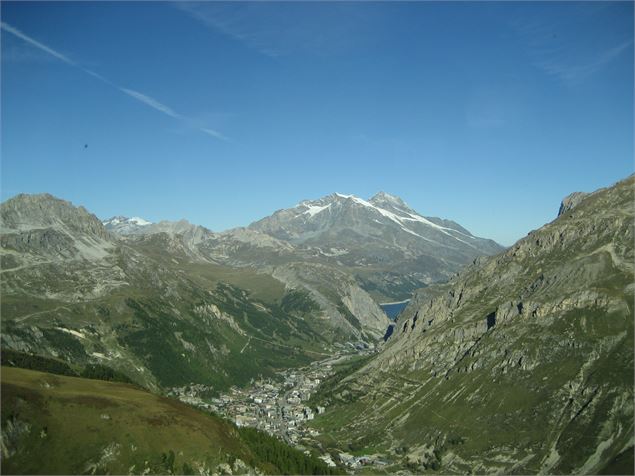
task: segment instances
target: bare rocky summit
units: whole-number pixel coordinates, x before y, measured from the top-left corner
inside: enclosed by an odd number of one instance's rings
[[[562,200],[559,210],[558,215],[559,216],[574,208],[576,206],[588,195],[588,193],[582,192],[573,192]]]

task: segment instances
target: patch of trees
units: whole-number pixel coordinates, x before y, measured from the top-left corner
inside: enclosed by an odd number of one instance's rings
[[[89,364],[79,373],[73,369],[70,365],[63,361],[48,357],[7,349],[2,349],[0,354],[1,364],[4,366],[16,367],[33,370],[68,376],[119,382],[128,383],[134,383],[128,376],[121,372],[104,365],[98,364]]]
[[[16,367],[62,375],[73,376],[79,376],[66,362],[55,359],[21,352],[8,349],[2,349],[0,356],[1,362],[3,366],[7,366]]]
[[[121,372],[100,364],[89,364],[80,372],[80,377],[84,378],[127,383],[134,383],[129,377]]]
[[[319,310],[319,305],[313,300],[308,292],[303,290],[291,290],[285,294],[281,300],[280,307],[284,312],[289,313],[298,312],[302,314],[307,314],[313,311]]]
[[[336,473],[321,460],[313,455],[307,455],[300,451],[291,447],[274,437],[253,428],[239,428],[238,430],[242,439],[249,447],[256,457],[256,461],[250,461],[251,466],[257,465],[264,469],[268,474],[312,474],[319,475],[324,474],[328,475]]]

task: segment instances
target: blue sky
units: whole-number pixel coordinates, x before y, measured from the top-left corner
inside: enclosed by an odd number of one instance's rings
[[[474,233],[508,245],[555,217],[561,198],[574,190],[593,191],[633,173],[633,3],[519,2],[302,3],[2,2],[2,200],[19,193],[48,192],[86,207],[102,219],[119,214],[152,220],[184,218],[217,231],[248,223],[307,198],[316,198],[336,191],[366,198],[381,190],[398,195],[422,214],[454,219]]]

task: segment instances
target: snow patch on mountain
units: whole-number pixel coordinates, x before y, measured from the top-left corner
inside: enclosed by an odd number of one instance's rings
[[[129,222],[136,224],[140,226],[144,226],[152,224],[152,222],[151,222],[139,217],[133,217],[129,219]]]
[[[394,213],[353,195],[347,195],[336,193],[335,195],[342,198],[351,199],[356,203],[375,211],[394,222],[404,231],[410,234],[418,237],[430,242],[437,243],[436,241],[423,236],[404,225],[404,221],[414,221],[422,223],[438,230],[447,235],[472,247],[473,245],[459,238],[448,232],[448,230],[463,234],[463,233],[436,224],[419,215],[415,215],[407,213],[408,217],[401,216]],[[384,198],[389,198],[394,202],[399,204],[403,203],[402,200],[382,192]]]
[[[306,211],[303,212],[303,214],[307,214],[311,217],[329,208],[330,208],[331,204],[329,202],[329,204],[322,206],[307,204],[304,206],[308,207]]]
[[[347,199],[351,199],[355,202],[363,206],[374,210],[399,225],[402,230],[430,242],[439,243],[435,241],[423,236],[406,226],[405,221],[418,222],[438,230],[446,235],[471,247],[476,248],[473,244],[454,235],[457,233],[475,241],[477,239],[473,236],[454,229],[442,226],[432,222],[420,215],[402,211],[406,216],[400,215],[385,209],[370,202],[353,195],[347,195],[339,193],[335,193],[336,196]],[[402,207],[406,204],[399,198],[383,192],[380,192],[371,199],[374,201],[386,201],[397,207]]]
[[[102,222],[105,228],[110,231],[121,235],[134,234],[138,233],[146,227],[148,227],[153,223],[140,217],[133,217],[129,218],[124,216],[116,216]]]

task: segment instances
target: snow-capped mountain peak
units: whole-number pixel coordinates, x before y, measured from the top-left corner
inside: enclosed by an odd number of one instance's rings
[[[372,197],[369,201],[374,203],[377,202],[385,202],[392,203],[396,205],[404,205],[405,203],[400,197],[390,194],[386,192],[380,191]]]
[[[144,226],[152,224],[152,222],[151,222],[139,217],[131,217],[129,220],[130,223],[132,223],[136,224],[140,226]]]
[[[334,193],[315,200],[305,200],[292,208],[277,211],[272,215],[249,225],[250,229],[266,233],[278,239],[294,243],[320,247],[341,245],[343,241],[351,241],[351,247],[371,242],[382,242],[381,247],[397,248],[409,254],[447,254],[471,257],[499,251],[501,247],[492,241],[475,237],[468,231],[452,221],[431,217],[425,217],[411,208],[399,197],[383,192],[379,192],[368,200],[350,194]]]
[[[129,218],[124,216],[116,216],[102,222],[105,228],[110,231],[123,235],[130,234],[135,234],[145,227],[153,224],[151,222],[139,217],[133,217]]]

